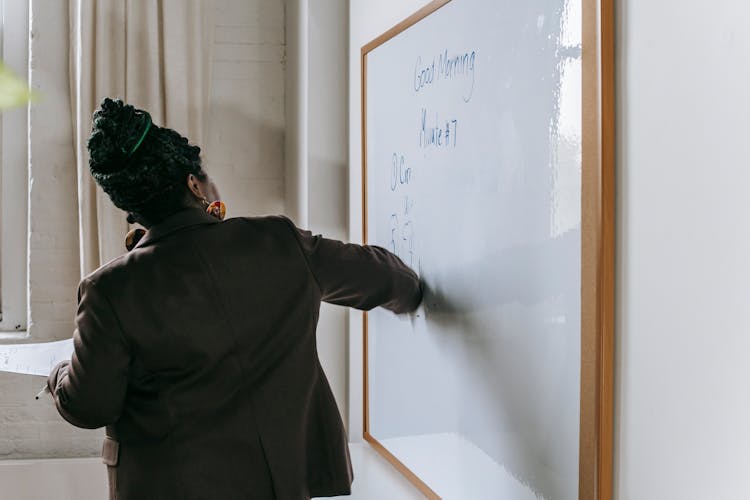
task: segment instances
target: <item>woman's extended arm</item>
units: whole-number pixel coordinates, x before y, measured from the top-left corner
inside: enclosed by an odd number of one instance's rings
[[[283,218],[293,231],[305,256],[309,267],[321,290],[323,301],[365,310],[380,306],[397,313],[405,313],[415,310],[421,302],[422,294],[418,275],[392,253],[378,246],[349,244],[315,235],[309,231],[298,229],[289,219]]]

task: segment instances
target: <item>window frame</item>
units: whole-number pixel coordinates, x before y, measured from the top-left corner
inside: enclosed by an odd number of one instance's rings
[[[28,105],[0,112],[0,340],[28,338],[28,249],[29,239],[28,200],[29,194]],[[28,80],[29,68],[29,41],[30,31],[29,0],[0,0],[0,51],[3,63],[23,79]]]

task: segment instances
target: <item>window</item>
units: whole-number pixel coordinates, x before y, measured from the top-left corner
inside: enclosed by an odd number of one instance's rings
[[[27,106],[3,111],[0,115],[0,338],[17,338],[26,335],[28,303],[27,268],[28,226],[28,111]],[[0,0],[1,23],[0,28],[0,50],[4,64],[26,81],[29,65],[29,2],[25,0]]]

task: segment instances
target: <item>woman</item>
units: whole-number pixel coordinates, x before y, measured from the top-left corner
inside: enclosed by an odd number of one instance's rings
[[[108,467],[110,499],[298,499],[349,494],[352,476],[346,437],[336,404],[317,356],[315,332],[321,300],[366,310],[380,305],[398,314],[414,310],[422,299],[418,277],[394,255],[379,247],[351,245],[313,235],[282,217],[236,218],[222,221],[205,210],[219,195],[200,163],[199,150],[173,130],[152,125],[149,113],[107,98],[94,116],[93,131],[88,143],[91,174],[118,207],[149,230],[130,252],[102,267],[81,282],[72,360],[56,366],[47,382],[60,414],[73,425],[86,428],[107,426],[102,459]]]

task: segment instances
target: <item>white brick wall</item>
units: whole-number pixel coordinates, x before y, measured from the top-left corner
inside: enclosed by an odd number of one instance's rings
[[[228,210],[228,216],[239,216],[283,213],[284,209],[284,53],[284,3],[280,0],[217,0],[215,41],[213,46],[211,106],[204,160],[206,169],[217,183]]]
[[[206,168],[218,183],[232,216],[284,212],[284,9],[281,0],[218,0],[212,76],[211,110],[204,159]],[[72,332],[79,271],[75,172],[69,99],[67,3],[54,0],[33,0],[31,85],[43,94],[43,102],[32,106],[30,118],[30,237],[29,241],[30,341],[44,341],[69,337]],[[42,386],[43,378],[0,373],[0,459],[19,458],[91,456],[99,454],[102,431],[77,430],[61,419],[48,398],[37,401],[33,398]]]
[[[69,100],[67,36],[67,4],[54,0],[35,0],[32,4],[31,68],[30,85],[41,93],[43,99],[32,107],[29,116],[30,139],[29,192],[29,226],[31,233],[28,243],[29,258],[28,270],[30,318],[29,329],[30,341],[45,341],[69,337],[72,332],[79,270],[75,173]],[[76,430],[61,419],[48,398],[38,401],[33,398],[45,382],[42,378],[0,373],[0,458],[16,458],[96,455],[100,449],[101,431]]]

